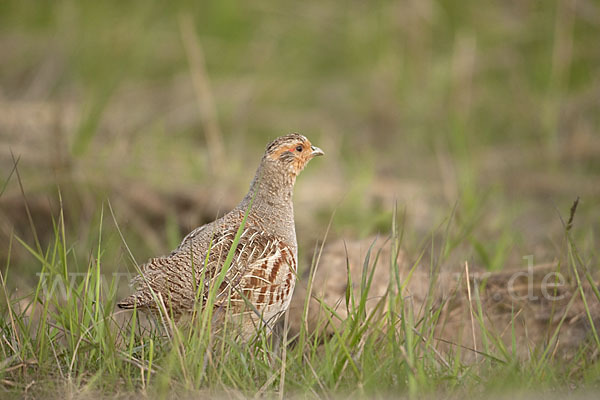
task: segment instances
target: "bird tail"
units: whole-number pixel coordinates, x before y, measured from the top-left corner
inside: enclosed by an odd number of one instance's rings
[[[138,309],[147,307],[151,297],[146,295],[146,289],[143,284],[144,279],[141,275],[137,275],[131,280],[130,285],[135,291],[127,297],[118,302],[117,305],[120,309],[131,309],[138,308]]]
[[[122,300],[117,303],[117,306],[121,309],[132,309],[136,307],[136,305],[139,309],[141,305],[135,300],[137,300],[137,296],[133,295],[131,295]]]

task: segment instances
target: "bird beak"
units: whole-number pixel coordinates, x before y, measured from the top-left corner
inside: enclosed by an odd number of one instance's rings
[[[312,153],[311,154],[312,157],[324,155],[324,152],[319,148],[315,146],[311,146]]]

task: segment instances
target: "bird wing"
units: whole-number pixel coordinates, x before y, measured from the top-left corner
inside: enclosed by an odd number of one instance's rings
[[[238,249],[237,257],[228,271],[217,295],[217,302],[249,302],[259,309],[270,305],[277,300],[277,295],[281,298],[288,293],[292,283],[295,279],[296,264],[292,248],[285,243],[278,239],[263,233],[259,235],[255,232],[249,236],[249,240],[244,242]],[[284,293],[285,289],[281,287],[284,286],[289,290]]]
[[[198,227],[187,234],[181,242],[179,246],[171,253],[171,255],[175,253],[180,251],[186,246],[195,238],[203,236],[203,232],[207,232],[207,228],[211,227],[214,224],[206,224],[199,227]]]
[[[187,235],[181,245],[168,256],[151,259],[141,267],[142,274],[133,279],[132,283],[136,288],[136,292],[118,304],[122,308],[157,308],[155,298],[159,295],[173,311],[191,310],[197,301],[205,302],[208,298],[211,288],[218,282],[220,272],[232,248],[239,226],[233,226],[215,231],[206,241],[206,225]],[[246,226],[240,236],[238,244],[233,252],[231,262],[216,293],[215,304],[222,305],[232,299],[233,303],[248,300],[254,304],[268,303],[273,296],[277,296],[279,286],[287,281],[287,287],[294,278],[282,273],[290,268],[281,268],[282,264],[295,269],[295,261],[291,248],[272,235],[268,234],[258,226]]]

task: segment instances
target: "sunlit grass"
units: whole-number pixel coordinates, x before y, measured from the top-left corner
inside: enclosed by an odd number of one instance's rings
[[[597,6],[591,1],[547,1],[542,4],[429,1],[360,3],[220,2],[29,2],[8,0],[0,3],[0,278],[0,391],[17,395],[24,393],[167,393],[193,391],[238,394],[330,396],[348,394],[455,394],[461,396],[518,389],[596,388],[600,377],[597,362],[598,331],[590,331],[590,341],[569,361],[557,360],[551,348],[542,342],[525,361],[487,325],[473,286],[472,321],[486,340],[476,365],[463,361],[474,350],[455,347],[450,354],[437,354],[434,330],[440,323],[441,307],[430,300],[426,314],[413,314],[402,292],[408,283],[395,278],[376,314],[363,307],[378,247],[371,248],[361,279],[350,283],[361,288],[359,297],[349,292],[340,307],[349,309],[343,322],[329,309],[335,332],[325,338],[303,326],[298,337],[260,338],[252,344],[239,343],[226,335],[209,335],[209,317],[195,319],[190,330],[113,309],[138,262],[176,247],[184,233],[224,212],[244,191],[266,142],[283,133],[300,131],[325,150],[326,158],[302,173],[295,196],[300,257],[302,268],[315,268],[332,210],[336,210],[326,238],[355,238],[380,233],[394,249],[405,249],[413,265],[421,264],[436,274],[445,268],[497,271],[523,266],[523,255],[543,261],[558,260],[563,271],[570,271],[579,288],[593,284],[598,269],[599,115],[597,108],[600,27]],[[223,168],[215,170],[207,133],[206,98],[211,99],[226,156]],[[199,66],[190,61],[190,50],[204,52],[204,77],[211,90],[208,97],[193,84]],[[578,195],[582,197],[575,228],[567,232],[558,217]],[[584,320],[589,322],[599,293],[580,292],[585,299]],[[404,211],[402,218],[392,215],[396,201]],[[16,158],[21,176],[15,177]]]
[[[397,252],[402,247],[403,227],[395,212],[387,244],[391,246],[393,255],[389,262],[391,280],[386,293],[373,308],[366,306],[381,247],[372,245],[366,254],[359,282],[352,282],[348,273],[348,288],[359,286],[358,295],[349,288],[342,305],[349,315],[341,321],[335,310],[321,301],[327,316],[324,324],[333,327],[333,334],[325,334],[324,325],[311,332],[303,320],[298,336],[288,336],[287,330],[270,337],[261,331],[251,342],[242,342],[226,326],[217,333],[212,332],[210,312],[199,308],[190,323],[183,326],[171,323],[166,307],[153,319],[144,318],[137,312],[115,311],[117,283],[114,279],[107,285],[102,256],[105,249],[100,232],[84,273],[74,281],[72,265],[74,258],[61,212],[54,223],[54,241],[40,251],[17,237],[8,246],[24,246],[40,267],[39,283],[32,293],[17,293],[8,289],[4,277],[14,273],[9,260],[2,274],[1,343],[0,381],[5,391],[18,393],[26,389],[39,395],[61,388],[71,393],[82,393],[166,395],[170,393],[205,393],[222,394],[327,397],[339,394],[358,396],[402,394],[413,397],[467,393],[503,393],[509,385],[512,390],[552,390],[574,383],[589,388],[597,382],[594,354],[587,350],[579,352],[572,361],[562,362],[554,357],[551,344],[539,343],[527,361],[515,353],[516,340],[513,327],[512,349],[506,346],[493,327],[487,326],[477,294],[478,286],[472,288],[472,323],[478,325],[485,346],[477,350],[476,362],[465,362],[461,355],[475,350],[457,346],[450,353],[438,350],[438,340],[434,334],[443,306],[428,300],[418,316],[404,290],[412,276],[398,278]],[[586,271],[576,283],[582,289],[581,279],[593,281],[587,266],[582,270],[582,257],[566,230],[569,269]],[[431,261],[431,271],[438,275],[443,256]],[[97,228],[101,233],[108,221],[101,210]],[[318,268],[321,248],[316,248],[311,269]],[[600,300],[597,291],[587,302]],[[592,341],[597,341],[597,333],[592,328]],[[588,318],[593,319],[585,301]]]

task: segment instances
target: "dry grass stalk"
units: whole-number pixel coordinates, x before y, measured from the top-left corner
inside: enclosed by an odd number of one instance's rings
[[[206,66],[204,54],[201,44],[197,36],[192,18],[188,15],[181,15],[179,22],[182,40],[190,67],[190,72],[197,97],[200,114],[205,133],[211,159],[211,163],[214,173],[222,172],[224,149],[221,131],[218,121],[217,111]]]

